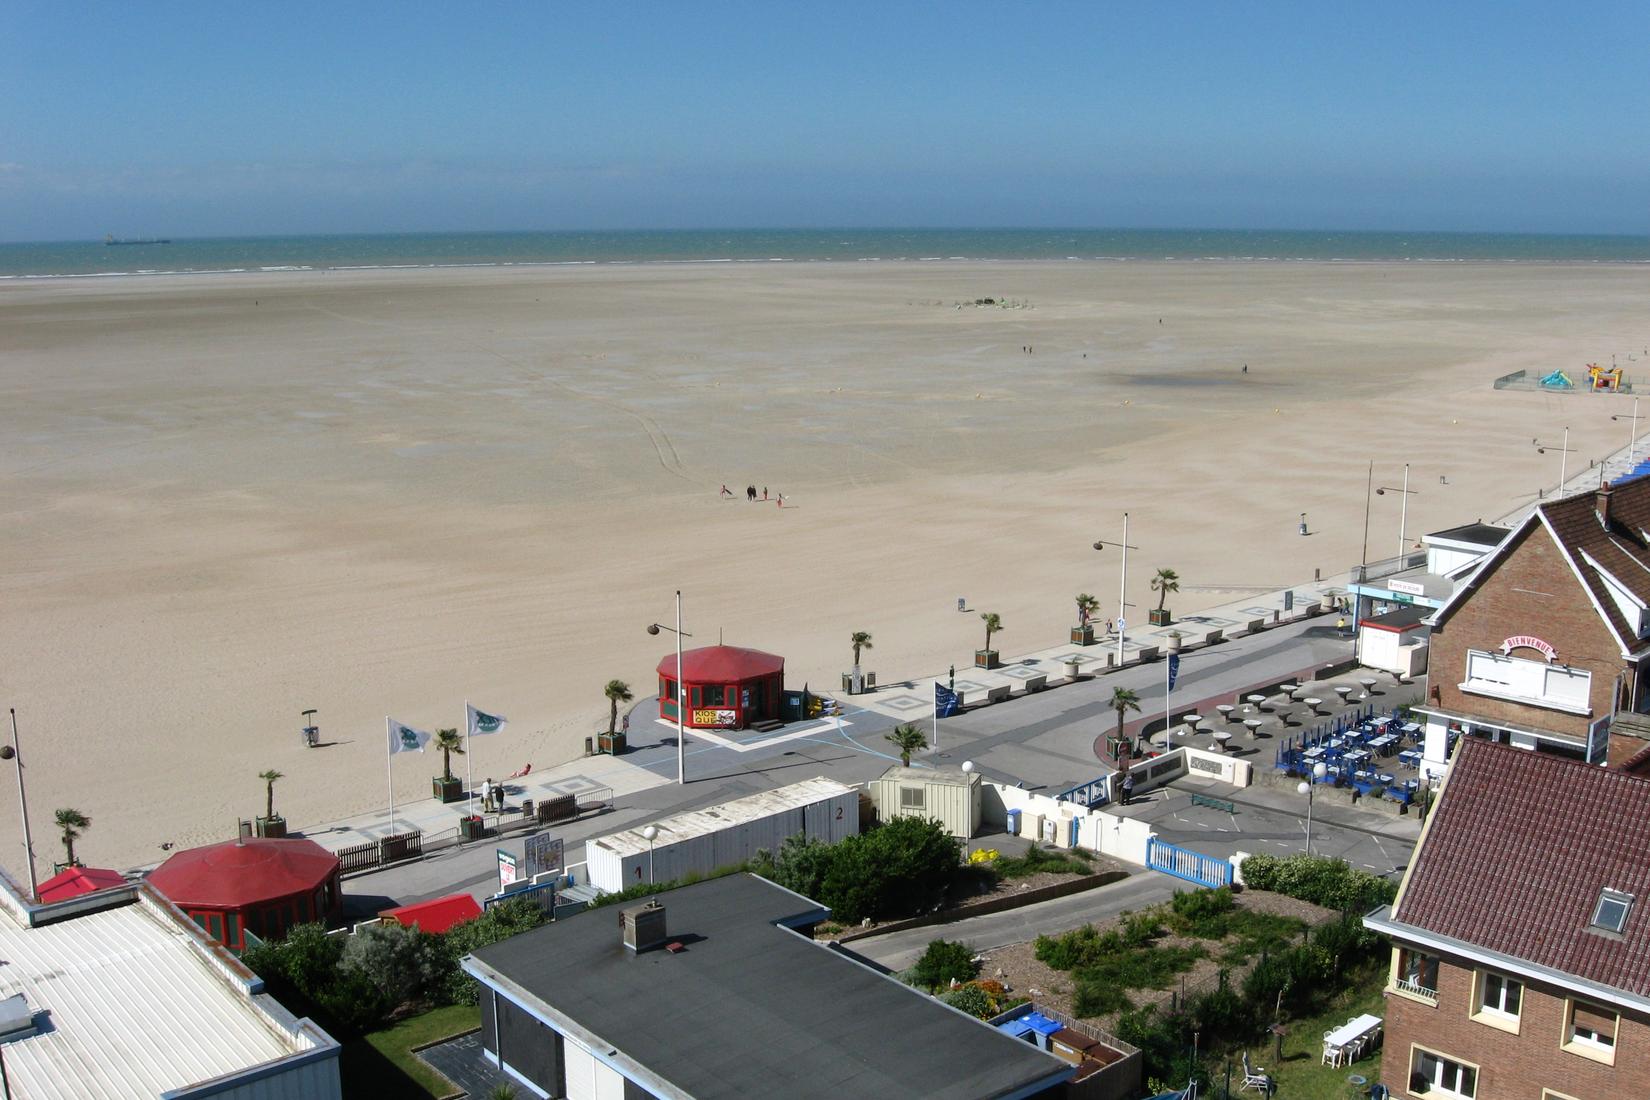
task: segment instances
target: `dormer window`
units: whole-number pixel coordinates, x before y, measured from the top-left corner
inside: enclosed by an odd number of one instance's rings
[[[1611,889],[1602,890],[1591,921],[1592,926],[1606,931],[1619,934],[1623,931],[1633,900],[1633,896]]]

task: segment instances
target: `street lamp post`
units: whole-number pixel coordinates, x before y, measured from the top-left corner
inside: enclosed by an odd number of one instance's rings
[[[1325,764],[1319,761],[1313,765],[1310,778],[1298,785],[1298,792],[1304,794],[1308,797],[1308,811],[1306,837],[1306,853],[1309,857],[1312,852],[1311,838],[1312,828],[1313,796],[1315,789],[1316,782],[1324,778],[1328,772]]]
[[[1126,511],[1123,516],[1123,538],[1121,543],[1111,544],[1122,549],[1122,557],[1120,575],[1120,589],[1118,619],[1117,664],[1120,668],[1124,662],[1125,650],[1127,603],[1126,598],[1127,552],[1131,549],[1140,549],[1127,543],[1129,515]],[[1109,545],[1103,541],[1096,541],[1092,547],[1098,551],[1102,551]]]
[[[647,841],[649,845],[649,864],[648,881],[651,886],[655,883],[654,858],[654,843],[659,831],[655,825],[650,824],[641,829],[641,834]]]
[[[676,712],[678,732],[678,785],[685,785],[685,725],[684,721],[685,691],[682,675],[682,638],[693,636],[682,631],[682,593],[678,589],[675,594],[677,624],[673,632],[676,638]],[[646,628],[649,635],[657,635],[662,630],[673,629],[655,622]]]
[[[1566,426],[1563,430],[1562,444],[1557,448],[1561,455],[1561,466],[1560,481],[1558,486],[1557,495],[1562,497],[1567,479],[1567,457],[1571,450],[1568,446],[1568,429]],[[1534,442],[1539,454],[1545,454],[1548,449],[1552,449],[1550,444],[1544,444],[1537,439]]]
[[[19,804],[23,836],[25,843],[26,859],[29,883],[29,901],[34,902],[38,896],[38,886],[29,820],[27,814],[24,772],[18,744],[17,722],[14,708],[10,708],[10,717],[12,736],[11,746],[0,746],[0,759],[15,759],[19,792]]]
[[[1404,475],[1401,487],[1382,486],[1375,489],[1375,495],[1384,495],[1389,492],[1401,494],[1402,499],[1400,525],[1399,550],[1398,558],[1402,559],[1406,553],[1407,505],[1408,495],[1418,495],[1420,490],[1411,490],[1408,486],[1410,465],[1406,463],[1404,467]]]
[[[1638,399],[1635,395],[1633,402],[1633,411],[1631,415],[1616,414],[1611,417],[1612,421],[1628,420],[1630,424],[1630,437],[1628,457],[1629,468],[1635,460],[1636,438],[1636,423],[1640,418],[1638,412]]]
[[[971,776],[975,768],[974,763],[970,760],[965,760],[961,765],[961,769],[964,774],[965,798],[964,847],[964,861],[967,862],[970,851],[970,844],[973,825],[972,820],[972,783]]]

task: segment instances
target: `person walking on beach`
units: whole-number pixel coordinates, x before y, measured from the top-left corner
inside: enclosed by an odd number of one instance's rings
[[[725,483],[721,486],[720,495],[725,498],[730,497],[733,495],[726,485]]]
[[[782,492],[777,495],[777,505],[780,509],[784,507],[784,496]]]
[[[762,500],[766,502],[769,498],[769,493],[768,489],[765,485],[762,490]]]

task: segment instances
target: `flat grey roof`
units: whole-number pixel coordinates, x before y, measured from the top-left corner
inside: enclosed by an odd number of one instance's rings
[[[820,911],[804,898],[751,875],[737,874],[662,893],[670,939],[687,943],[678,955],[659,948],[636,955],[623,947],[617,908],[566,919],[476,951],[471,966],[485,982],[489,969],[529,993],[538,1005],[598,1036],[619,1053],[698,1100],[780,1095],[801,1100],[842,1100],[843,1096],[996,1098],[1069,1077],[1073,1067],[775,923]]]
[[[1430,533],[1426,537],[1434,539],[1455,541],[1488,548],[1499,546],[1513,531],[1509,528],[1478,522]]]

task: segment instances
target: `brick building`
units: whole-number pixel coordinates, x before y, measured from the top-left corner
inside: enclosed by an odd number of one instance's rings
[[[1650,1097],[1650,780],[1565,759],[1470,739],[1460,748],[1394,903],[1365,917],[1365,926],[1389,936],[1394,946],[1386,998],[1383,1080],[1399,1096],[1442,1100],[1586,1100],[1609,1097]]]
[[[1650,476],[1538,506],[1431,618],[1428,702],[1417,709],[1427,717],[1423,771],[1431,776],[1443,772],[1453,743],[1462,733],[1597,764],[1622,763],[1646,746],[1630,728],[1611,738],[1615,713],[1650,710]]]

